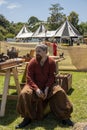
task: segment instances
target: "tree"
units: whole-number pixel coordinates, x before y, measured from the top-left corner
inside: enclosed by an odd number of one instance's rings
[[[32,27],[37,23],[41,21],[37,18],[38,17],[33,16],[29,18],[28,23],[29,26]]]
[[[9,32],[2,26],[0,26],[0,33],[4,36]]]
[[[7,29],[9,27],[10,23],[3,15],[0,15],[0,25]]]
[[[53,4],[50,6],[53,6],[49,8],[50,13],[51,11],[50,15],[51,15],[48,20],[50,20],[50,22],[57,23],[61,21],[63,15],[64,14],[60,12],[63,10],[63,7],[60,6],[60,4]]]
[[[4,40],[4,36],[0,31],[0,41],[3,41]]]
[[[76,12],[72,11],[68,17],[68,19],[73,26],[77,28],[78,28],[78,24],[79,20],[78,16],[79,16]]]
[[[56,29],[60,26],[60,22],[61,24],[64,20],[66,16],[61,12],[63,9],[64,8],[59,5],[61,4],[56,3],[58,4],[51,4],[52,7],[49,8],[50,13],[50,17],[47,18],[47,22],[49,22],[51,30],[52,29]],[[55,24],[54,25],[54,23],[55,23]]]
[[[86,35],[87,35],[87,22],[85,23],[86,22],[82,22],[79,26],[79,30],[81,34]]]
[[[19,22],[15,24],[13,24],[13,26],[15,29],[15,35],[17,35],[19,31],[20,31],[24,24],[24,23]]]

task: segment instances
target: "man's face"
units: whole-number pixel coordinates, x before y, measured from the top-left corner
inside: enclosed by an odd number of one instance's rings
[[[42,48],[37,47],[36,50],[36,58],[39,63],[44,56],[45,56],[46,52],[41,49]]]

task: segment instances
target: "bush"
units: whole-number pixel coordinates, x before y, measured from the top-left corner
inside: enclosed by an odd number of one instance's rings
[[[4,36],[0,33],[0,41],[3,41],[4,40]]]
[[[14,38],[14,34],[8,33],[5,37],[6,39],[9,38]]]

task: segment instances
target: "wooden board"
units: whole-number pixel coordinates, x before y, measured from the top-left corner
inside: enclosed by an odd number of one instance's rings
[[[7,69],[8,68],[12,68],[13,65],[13,67],[22,63],[25,62],[25,59],[19,58],[13,58],[15,59],[10,59],[4,62],[0,63],[0,70]]]

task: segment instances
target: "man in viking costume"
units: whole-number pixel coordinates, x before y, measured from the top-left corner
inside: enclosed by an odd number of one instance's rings
[[[56,117],[57,120],[62,121],[60,122],[64,125],[73,126],[73,123],[70,118],[73,110],[73,107],[67,96],[65,92],[60,86],[56,84],[55,79],[56,65],[54,59],[53,59],[47,55],[48,49],[47,45],[43,44],[38,44],[35,49],[36,51],[36,56],[30,60],[28,66],[27,65],[26,79],[26,83],[21,92],[18,98],[17,106],[17,110],[19,114],[23,117],[23,121],[19,124],[16,127],[16,129],[25,127],[26,126],[30,123],[35,120],[42,120],[44,117],[44,112],[48,104],[49,104],[50,110]]]

